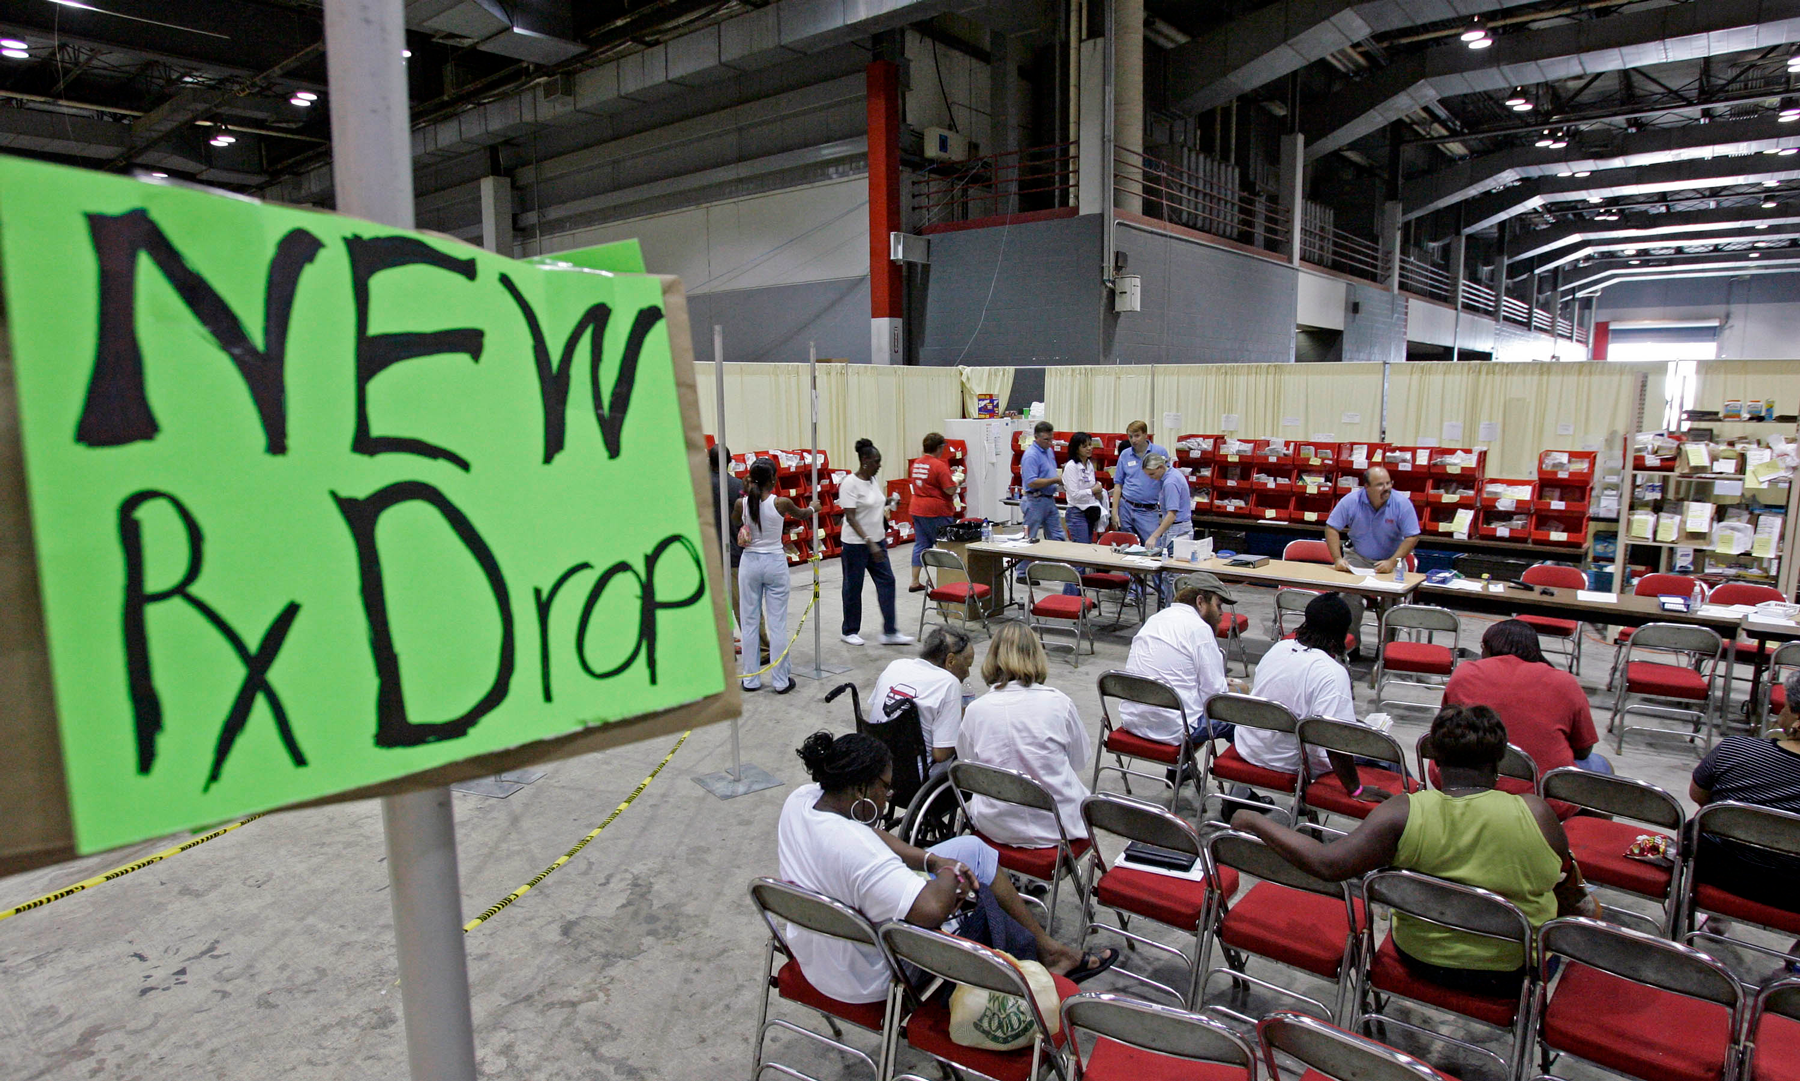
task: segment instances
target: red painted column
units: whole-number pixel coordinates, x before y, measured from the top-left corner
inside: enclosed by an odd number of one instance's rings
[[[902,364],[904,355],[900,339],[904,289],[902,267],[890,260],[890,233],[901,229],[899,137],[900,133],[899,68],[892,61],[878,60],[867,65],[866,82],[868,163],[868,215],[871,310],[871,355],[874,363]]]
[[[1610,327],[1610,321],[1598,321],[1593,324],[1590,345],[1590,358],[1594,360],[1608,360],[1608,354]]]

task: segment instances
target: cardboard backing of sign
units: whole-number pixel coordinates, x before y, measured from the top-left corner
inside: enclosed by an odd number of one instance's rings
[[[77,855],[67,797],[24,470],[14,363],[4,313],[0,311],[0,749],[0,876],[69,860]],[[312,806],[421,790],[662,736],[739,716],[742,700],[736,679],[727,677],[723,692],[680,706],[458,761],[393,780],[291,805]],[[678,279],[659,275],[694,499],[698,513],[723,671],[730,674],[736,667],[721,569],[717,521],[700,421],[685,297]]]

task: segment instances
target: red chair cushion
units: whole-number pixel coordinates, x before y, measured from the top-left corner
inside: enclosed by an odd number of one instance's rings
[[[1046,881],[1053,879],[1058,851],[1057,846],[1026,848],[1000,844],[976,830],[976,836],[996,850],[1000,867]],[[1069,841],[1072,855],[1078,859],[1091,847],[1091,841],[1085,837]]]
[[[1754,1034],[1755,1056],[1750,1075],[1751,1081],[1800,1081],[1800,1023],[1782,1016],[1766,1014]]]
[[[1563,823],[1573,857],[1587,880],[1656,899],[1666,899],[1672,884],[1672,871],[1624,855],[1625,850],[1637,836],[1661,832],[1634,824],[1590,816],[1575,816]]]
[[[1128,588],[1132,581],[1131,576],[1123,573],[1103,572],[1092,572],[1081,575],[1081,582],[1084,587],[1096,589],[1115,590],[1122,590]]]
[[[1345,635],[1345,649],[1347,652],[1360,648],[1360,640],[1354,632],[1350,632]],[[1283,640],[1291,640],[1297,638],[1297,632],[1291,632],[1283,636]]]
[[[1376,989],[1422,1002],[1502,1028],[1510,1028],[1516,1020],[1518,1003],[1517,996],[1495,996],[1479,995],[1449,988],[1415,976],[1400,958],[1390,932],[1378,949],[1370,967],[1370,981]]]
[[[1785,708],[1786,702],[1785,685],[1772,682],[1770,688],[1770,708],[1778,712]]]
[[[1216,637],[1227,638],[1234,634],[1242,635],[1248,628],[1250,622],[1248,616],[1226,613],[1215,627]]]
[[[932,600],[953,603],[960,603],[968,601],[971,595],[976,599],[988,597],[992,592],[992,588],[984,584],[963,582],[947,584],[931,589],[926,596]]]
[[[1247,1081],[1251,1076],[1246,1068],[1216,1063],[1200,1063],[1133,1047],[1102,1037],[1096,1039],[1081,1076],[1087,1081]]]
[[[1308,806],[1336,814],[1359,819],[1364,818],[1380,804],[1353,799],[1348,793],[1334,771],[1308,784],[1304,792],[1303,802]],[[1357,769],[1360,782],[1367,786],[1378,787],[1395,794],[1420,791],[1421,785],[1416,781],[1402,778],[1398,773],[1359,765]]]
[[[928,1001],[911,1015],[905,1026],[906,1040],[912,1047],[931,1056],[957,1064],[1001,1081],[1030,1081],[1033,1048],[1029,1046],[1013,1051],[995,1051],[972,1048],[954,1042],[949,1035],[950,1014],[946,996],[939,995]],[[1059,999],[1066,999],[1080,991],[1076,985],[1062,976],[1053,976]],[[1060,1028],[1053,1040],[1059,1048],[1065,1044],[1065,1032]]]
[[[1455,662],[1454,654],[1450,647],[1421,642],[1391,641],[1382,646],[1383,666],[1385,670],[1446,675],[1452,672]]]
[[[1093,602],[1086,597],[1056,594],[1039,599],[1032,607],[1032,615],[1065,619],[1077,619],[1095,606]]]
[[[1214,777],[1261,788],[1290,792],[1294,792],[1299,775],[1264,768],[1248,762],[1232,746],[1217,755],[1211,763],[1211,771]]]
[[[1615,642],[1622,643],[1629,640],[1635,628],[1626,627],[1628,628],[1621,628],[1617,633],[1615,637]]]
[[[1191,932],[1198,928],[1204,902],[1204,888],[1202,882],[1129,868],[1115,867],[1102,875],[1095,888],[1095,897],[1101,904]],[[1240,883],[1238,872],[1231,868],[1221,868],[1217,871],[1220,887],[1228,899],[1235,895]]]
[[[1553,992],[1545,1011],[1543,1034],[1546,1043],[1605,1067],[1650,1081],[1719,1081],[1732,1048],[1731,1011],[1720,1005],[1664,991],[1577,963],[1569,963]]]
[[[1526,614],[1513,617],[1530,625],[1541,635],[1557,637],[1574,637],[1578,634],[1580,625],[1578,621],[1560,619]]]
[[[1697,882],[1695,890],[1695,904],[1700,909],[1728,917],[1777,929],[1787,933],[1800,935],[1800,912],[1785,910],[1740,897],[1713,886]]]
[[[1148,759],[1173,764],[1179,760],[1181,746],[1148,739],[1121,728],[1115,728],[1106,735],[1103,745],[1106,751],[1127,756]]]
[[[777,990],[782,998],[804,1005],[873,1031],[879,1032],[883,1029],[886,1009],[886,1000],[866,1003],[849,1003],[826,996],[810,983],[801,971],[797,962],[790,960],[777,972]]]
[[[1626,665],[1626,692],[1682,699],[1703,700],[1707,697],[1708,684],[1706,678],[1699,673],[1682,666],[1652,662],[1632,661]]]
[[[1220,938],[1228,946],[1297,967],[1330,980],[1337,980],[1351,927],[1342,898],[1321,895],[1268,882],[1259,882],[1229,909],[1220,927]],[[1354,901],[1358,922],[1364,918],[1363,902]]]

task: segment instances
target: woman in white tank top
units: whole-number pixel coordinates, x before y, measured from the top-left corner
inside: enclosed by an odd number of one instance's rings
[[[766,619],[771,653],[777,656],[771,670],[773,688],[778,695],[793,689],[785,630],[790,577],[782,541],[789,518],[798,519],[805,513],[788,498],[775,495],[776,471],[773,463],[765,458],[752,463],[743,498],[732,508],[732,526],[741,530],[743,554],[739,570],[739,598],[740,640],[747,644],[757,641],[762,621]],[[747,648],[740,659],[743,690],[756,691],[762,687],[761,676],[755,666],[755,653]]]

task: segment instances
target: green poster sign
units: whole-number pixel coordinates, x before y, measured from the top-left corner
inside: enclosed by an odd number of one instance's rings
[[[581,729],[699,701],[725,688],[660,280],[561,261],[519,262],[444,240],[345,218],[0,157],[0,257],[56,706],[77,845],[83,852],[365,786]]]

